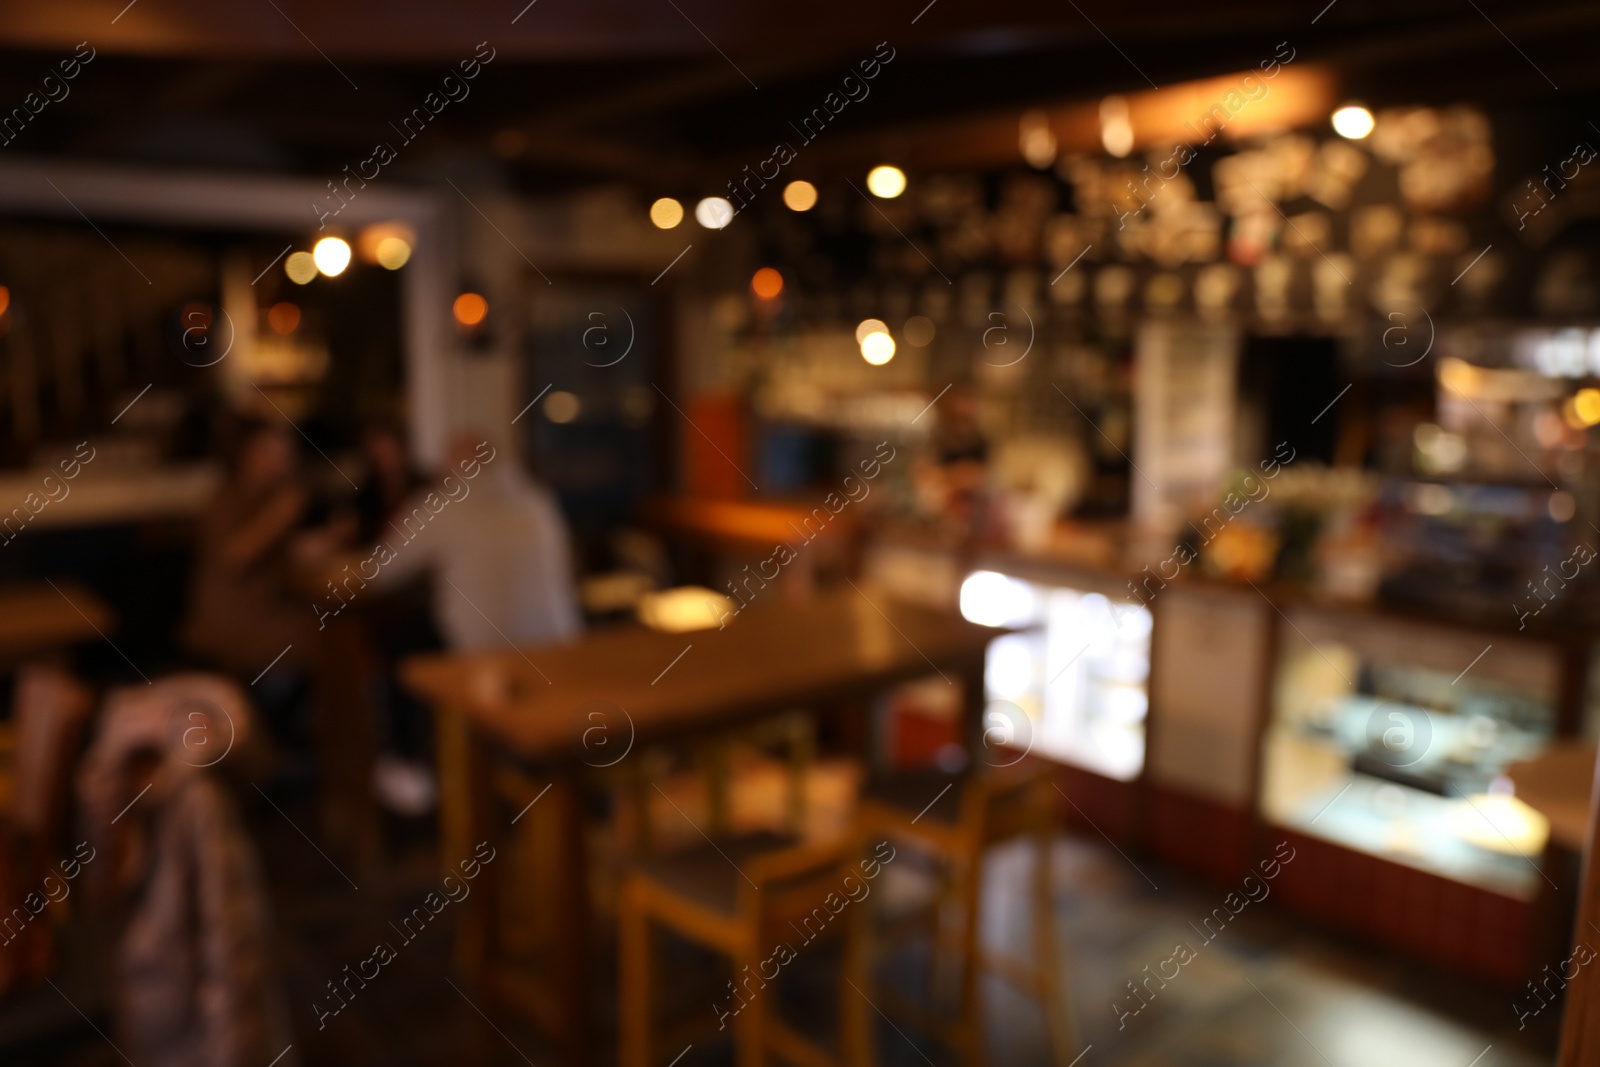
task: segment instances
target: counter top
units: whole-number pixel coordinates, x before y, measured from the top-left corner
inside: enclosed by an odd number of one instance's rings
[[[868,534],[871,544],[961,556],[970,569],[987,568],[1045,582],[1085,588],[1135,601],[1135,581],[1148,576],[1129,560],[1161,542],[1121,521],[1094,523],[1063,521],[1045,546],[1026,550],[1003,544],[984,544],[963,552],[936,531],[893,523]],[[1587,646],[1600,638],[1600,625],[1553,615],[1548,620],[1532,619],[1521,629],[1509,604],[1503,613],[1470,612],[1415,602],[1378,599],[1361,601],[1337,598],[1302,584],[1279,581],[1242,583],[1201,574],[1194,565],[1184,567],[1166,586],[1263,598],[1280,611],[1298,607],[1356,618],[1395,619],[1573,647]],[[1161,585],[1151,582],[1156,595],[1145,602],[1159,601]],[[1155,558],[1165,558],[1170,547]]]

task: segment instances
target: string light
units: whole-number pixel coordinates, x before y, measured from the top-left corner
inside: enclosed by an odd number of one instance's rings
[[[293,282],[298,285],[306,285],[316,278],[318,273],[318,268],[312,253],[301,251],[290,254],[286,259],[284,265],[285,274]]]
[[[895,356],[896,346],[889,334],[881,332],[873,332],[866,335],[860,342],[861,353],[864,360],[876,367],[887,363]]]
[[[734,215],[732,204],[727,199],[719,197],[708,197],[699,201],[695,209],[695,217],[698,223],[708,229],[719,230],[727,226],[731,221]]]
[[[1375,127],[1375,120],[1370,110],[1358,104],[1348,104],[1336,109],[1331,118],[1332,126],[1338,134],[1348,139],[1357,140],[1367,137]]]
[[[649,213],[651,221],[657,228],[665,230],[674,228],[682,222],[684,215],[684,210],[681,203],[675,199],[668,197],[658,199],[652,203]]]
[[[317,269],[326,276],[333,277],[339,275],[348,267],[352,254],[350,245],[339,237],[325,237],[316,243],[312,251],[312,258]]]
[[[879,198],[888,199],[896,198],[904,192],[907,182],[905,174],[900,168],[886,164],[874,167],[867,175],[867,184],[869,191]]]
[[[763,267],[756,271],[751,280],[751,288],[757,296],[765,300],[770,300],[775,298],[782,292],[784,280],[780,272],[770,267]]]
[[[459,325],[470,328],[477,326],[483,322],[487,315],[488,305],[485,297],[473,292],[464,292],[455,299],[452,306],[452,314]]]
[[[818,192],[816,188],[811,182],[803,180],[796,180],[787,184],[783,190],[782,197],[785,204],[789,209],[798,212],[809,211],[818,201]]]

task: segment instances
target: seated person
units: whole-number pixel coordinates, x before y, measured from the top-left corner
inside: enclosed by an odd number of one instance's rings
[[[394,557],[382,566],[377,582],[384,587],[400,584],[423,570],[433,575],[435,620],[450,649],[468,651],[561,640],[578,634],[582,625],[576,597],[570,538],[558,505],[551,491],[530,479],[507,451],[496,450],[482,435],[459,436],[450,446],[438,487],[429,487],[402,506],[389,541]],[[451,501],[435,513],[424,503],[430,497]]]
[[[282,654],[276,665],[294,670],[305,665],[315,627],[305,599],[294,596],[287,581],[290,545],[307,509],[308,497],[298,479],[295,441],[285,427],[256,423],[242,429],[226,481],[203,514],[197,538],[196,560],[181,640],[190,651],[240,677],[253,678]]]
[[[421,485],[422,479],[412,466],[403,432],[395,425],[384,422],[373,422],[364,427],[361,434],[361,453],[367,469],[353,501],[358,525],[356,542],[358,547],[388,534],[388,524],[397,514],[401,504]]]
[[[389,549],[375,580],[380,589],[395,590],[422,573],[431,574],[433,620],[449,649],[473,651],[560,640],[575,636],[581,629],[569,535],[556,500],[547,488],[529,479],[508,451],[495,449],[479,435],[465,435],[452,442],[441,474],[401,505],[380,543]],[[386,805],[402,813],[420,814],[432,807],[435,786],[428,768],[418,760],[416,711],[397,699],[394,746],[400,750],[380,757],[374,766],[374,787]]]

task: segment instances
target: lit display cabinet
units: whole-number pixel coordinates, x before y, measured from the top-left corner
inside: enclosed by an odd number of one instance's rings
[[[1060,583],[1062,574],[1047,582],[991,569],[979,569],[966,576],[960,588],[960,610],[970,621],[1020,630],[997,638],[989,647],[985,678],[987,700],[986,727],[1008,744],[1031,747],[1031,752],[1125,782],[1138,778],[1144,766],[1152,621],[1150,610],[1133,601],[1107,594],[1105,579],[1090,575],[1072,587]]]
[[[1291,607],[1280,627],[1269,722],[1263,738],[1260,811],[1267,823],[1523,902],[1535,899],[1541,883],[1540,861],[1548,836],[1546,819],[1515,798],[1505,768],[1540,753],[1557,733],[1563,659],[1559,647],[1503,634],[1354,612]]]

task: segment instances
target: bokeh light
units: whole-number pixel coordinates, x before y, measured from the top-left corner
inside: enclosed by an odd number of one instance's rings
[[[350,245],[339,237],[325,237],[316,243],[312,252],[313,261],[317,269],[326,276],[333,277],[342,273],[348,266],[351,260],[352,252]]]
[[[811,182],[803,180],[797,180],[786,184],[782,194],[783,202],[790,209],[797,212],[803,212],[811,209],[818,201],[818,192],[816,188]]]
[[[416,240],[415,230],[408,224],[396,221],[371,224],[363,228],[356,237],[355,246],[356,255],[363,263],[376,264],[390,270],[397,270],[409,260]]]
[[[675,199],[663,196],[652,203],[649,213],[651,221],[656,227],[664,230],[674,228],[682,222],[684,215],[683,205]]]
[[[699,201],[695,209],[695,219],[704,227],[708,229],[719,230],[727,226],[734,216],[733,206],[727,199],[719,197],[708,197]]]
[[[463,292],[453,302],[452,313],[457,323],[468,328],[480,325],[486,317],[488,309],[487,300],[481,295],[474,292]]]
[[[1600,389],[1590,387],[1579,390],[1573,399],[1574,411],[1585,427],[1600,424]]]
[[[375,259],[378,264],[388,270],[398,270],[408,262],[412,252],[412,247],[404,238],[397,236],[389,236],[379,241],[375,251]]]
[[[893,165],[880,165],[873,168],[867,176],[867,184],[869,191],[879,198],[892,199],[901,195],[906,187],[906,177],[903,171]]]
[[[582,407],[576,394],[566,391],[556,391],[548,394],[543,406],[545,416],[553,423],[562,424],[570,423],[576,419]]]
[[[301,320],[301,312],[298,306],[289,302],[280,302],[271,306],[267,312],[267,320],[270,327],[273,331],[281,335],[291,334],[298,326]]]
[[[284,262],[284,269],[287,277],[297,285],[306,285],[315,279],[318,273],[318,267],[312,254],[304,251],[291,253]]]
[[[862,342],[866,336],[872,333],[882,333],[887,334],[889,330],[887,325],[884,321],[874,318],[868,318],[860,322],[855,329],[855,338],[858,343]]]
[[[1333,127],[1338,134],[1348,139],[1362,139],[1368,136],[1376,126],[1373,115],[1366,107],[1355,104],[1347,104],[1334,111],[1331,120]]]
[[[868,363],[876,366],[886,364],[894,357],[896,349],[895,341],[886,333],[872,332],[862,339],[860,346],[863,359]]]
[[[756,271],[751,280],[751,287],[755,294],[762,299],[769,300],[776,298],[782,291],[784,283],[781,273],[772,267],[763,267]]]

